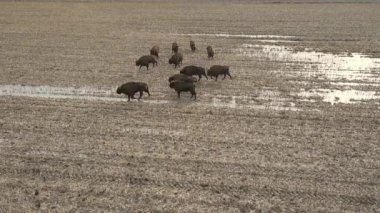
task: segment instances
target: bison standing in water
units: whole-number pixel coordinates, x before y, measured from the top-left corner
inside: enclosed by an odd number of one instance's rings
[[[205,69],[201,67],[190,65],[192,66],[187,66],[183,68],[180,72],[181,73],[186,75],[189,76],[197,75],[199,77],[199,81],[202,77],[202,75],[206,77],[207,80],[208,78],[206,74]]]
[[[177,53],[175,54],[170,58],[168,63],[170,64],[174,64],[175,66],[175,68],[181,64],[182,65],[183,56],[182,53]]]
[[[179,47],[177,43],[175,42],[173,43],[172,44],[172,53],[178,53]]]
[[[209,46],[205,49],[207,49],[208,57],[209,59],[214,57],[214,52],[211,46]]]
[[[189,92],[191,93],[191,97],[189,98],[193,98],[193,96],[195,101],[196,99],[195,85],[191,82],[175,81],[172,81],[169,86],[174,89],[177,93],[178,94],[178,98],[180,98],[180,93],[183,92]]]
[[[153,55],[157,57],[158,59],[159,55],[158,57],[159,53],[159,47],[156,45],[152,47],[150,51],[150,55]]]
[[[134,99],[134,94],[138,92],[140,93],[138,100],[140,100],[143,94],[143,92],[146,92],[150,97],[149,89],[147,84],[142,82],[130,82],[126,83],[117,88],[117,94],[121,94],[122,93],[127,95],[128,96],[128,100],[129,102],[131,98]]]
[[[192,39],[190,42],[190,47],[193,53],[194,52],[195,52],[196,49],[195,44],[195,43]]]
[[[232,80],[232,78],[229,71],[229,66],[215,65],[213,66],[208,70],[207,71],[207,75],[211,77],[211,78],[215,77],[215,80],[216,82],[219,75],[224,75],[224,79],[223,77],[224,80],[227,74]]]
[[[136,66],[139,66],[139,70],[140,70],[142,66],[146,66],[148,71],[149,68],[149,64],[152,63],[154,68],[155,65],[157,65],[157,61],[156,60],[153,56],[149,55],[147,55],[140,57],[136,62]]]

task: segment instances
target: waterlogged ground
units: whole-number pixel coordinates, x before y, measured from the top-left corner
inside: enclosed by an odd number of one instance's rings
[[[379,190],[380,178],[380,73],[379,42],[380,4],[250,4],[246,2],[234,3],[156,3],[4,3],[0,4],[0,156],[0,212],[51,211],[107,211],[240,212],[262,211],[269,212],[313,211],[334,212],[376,212],[380,210]],[[190,94],[184,94],[178,100],[175,92],[168,87],[167,77],[179,71],[167,63],[172,41],[177,41],[184,56],[183,66],[195,64],[207,68],[215,64],[229,65],[233,78],[218,81],[202,79],[196,83],[197,101],[190,100]],[[116,87],[128,81],[143,81],[149,84],[151,96],[144,95],[142,100],[127,102],[126,97],[116,94]],[[148,53],[153,45],[160,45],[159,67],[139,70],[133,63],[140,56]],[[211,44],[215,52],[215,60],[208,60],[205,48]],[[188,46],[191,39],[196,42],[197,51],[193,54]]]

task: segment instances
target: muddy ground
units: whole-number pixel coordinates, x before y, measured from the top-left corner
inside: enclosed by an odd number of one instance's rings
[[[50,211],[65,212],[109,211],[134,212],[138,211],[195,212],[380,212],[380,58],[380,4],[290,4],[202,3],[192,4],[167,2],[93,3],[13,3],[1,2],[0,10],[0,212]],[[229,65],[233,78],[215,81],[202,79],[196,86],[198,101],[190,100],[190,94],[185,94],[178,100],[174,91],[168,87],[167,77],[180,71],[167,63],[174,40],[178,42],[184,57],[183,66],[195,64],[207,68],[215,64]],[[117,86],[128,81],[143,81],[149,84],[152,97],[144,95],[142,101],[126,102],[126,98],[115,93]],[[138,57],[148,53],[153,45],[160,45],[159,67],[140,71],[134,64]],[[206,48],[210,44],[215,50],[215,60],[207,60]],[[189,45],[190,39],[194,40],[198,50],[192,54]]]

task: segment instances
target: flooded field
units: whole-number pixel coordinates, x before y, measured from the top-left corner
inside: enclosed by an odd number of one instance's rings
[[[230,2],[195,3],[155,2],[143,1],[139,2],[35,3],[0,2],[0,193],[0,212],[50,211],[153,212],[376,212],[380,210],[380,143],[380,44],[379,40],[380,4],[252,4],[244,1]],[[190,99],[190,94],[181,94],[181,99],[168,85],[168,77],[180,71],[167,63],[171,53],[171,44],[176,40],[184,57],[183,66],[196,65],[208,68],[217,64],[230,66],[232,79],[202,79],[196,83],[197,101]],[[116,88],[127,81],[143,81],[149,84],[151,96],[144,95],[140,101],[134,100],[128,102],[126,96],[116,94]],[[148,54],[153,45],[161,46],[158,67],[138,70],[134,63],[140,56]],[[214,59],[208,60],[206,50],[210,44],[215,52]],[[191,53],[189,40],[195,41],[197,50]]]

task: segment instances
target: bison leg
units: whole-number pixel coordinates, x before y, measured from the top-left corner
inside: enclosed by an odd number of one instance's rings
[[[227,74],[230,78],[231,79],[232,79],[232,75],[231,77],[230,73],[227,73]]]
[[[128,103],[130,101],[131,95],[128,95]]]
[[[191,98],[194,97],[194,100],[196,100],[196,93],[194,89],[192,92],[191,90],[191,95],[192,93]]]
[[[177,91],[178,97],[179,99],[180,97],[180,91]]]
[[[150,95],[150,94],[149,90],[144,90],[148,95],[149,97]]]
[[[140,91],[140,94],[138,100],[140,100],[143,94],[143,91]]]
[[[150,64],[146,65],[148,71],[149,69],[149,65]]]
[[[218,75],[215,76],[215,81],[217,81],[218,77]]]
[[[140,65],[139,70],[140,71],[142,66],[143,65]]]
[[[226,74],[224,74],[224,76],[222,80],[224,80],[226,76]]]

